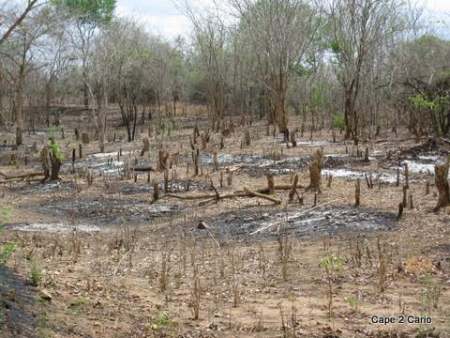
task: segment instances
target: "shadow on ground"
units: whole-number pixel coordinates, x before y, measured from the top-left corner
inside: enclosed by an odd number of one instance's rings
[[[36,314],[32,311],[36,304],[34,291],[26,282],[23,278],[17,275],[8,268],[0,266],[0,294],[1,298],[0,309],[0,337],[25,337],[30,338],[37,337],[36,329],[37,325]]]

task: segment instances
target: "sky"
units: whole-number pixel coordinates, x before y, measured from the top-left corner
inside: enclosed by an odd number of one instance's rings
[[[118,0],[117,13],[120,16],[125,16],[132,17],[145,26],[148,30],[172,40],[181,35],[188,38],[191,29],[191,25],[181,10],[176,7],[175,3],[185,2],[183,0]],[[450,30],[450,0],[418,0],[423,3],[427,10],[438,18],[448,22],[448,30]],[[211,5],[214,0],[190,0],[194,5],[199,7]]]

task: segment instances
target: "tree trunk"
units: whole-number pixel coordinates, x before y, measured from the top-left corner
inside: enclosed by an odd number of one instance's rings
[[[435,180],[436,186],[438,190],[439,195],[438,199],[438,203],[434,210],[437,211],[441,208],[450,205],[450,193],[448,180],[449,166],[449,160],[447,163],[442,165],[435,165]]]
[[[353,107],[352,100],[352,93],[350,89],[345,89],[344,100],[345,100],[344,107],[344,112],[345,132],[345,139],[347,140],[351,138],[352,132],[353,131],[352,124],[352,105]]]
[[[16,145],[19,146],[23,144],[23,134],[24,122],[23,109],[24,99],[23,94],[25,78],[25,66],[21,64],[20,68],[17,88],[16,91],[16,104],[15,108],[16,116]]]

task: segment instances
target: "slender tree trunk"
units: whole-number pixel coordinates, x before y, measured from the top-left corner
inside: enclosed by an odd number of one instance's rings
[[[347,140],[351,138],[352,132],[353,130],[351,120],[352,122],[352,114],[353,116],[352,109],[352,105],[353,107],[352,100],[352,94],[351,90],[346,88],[345,90],[344,97],[345,102],[344,105],[344,112],[345,132],[345,139]]]
[[[22,64],[20,67],[19,73],[18,84],[16,90],[16,104],[15,108],[16,116],[16,145],[19,146],[23,144],[23,139],[24,119],[23,112],[24,98],[23,94],[25,78],[25,66]]]

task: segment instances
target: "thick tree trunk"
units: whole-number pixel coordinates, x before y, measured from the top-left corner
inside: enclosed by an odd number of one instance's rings
[[[441,208],[450,205],[450,192],[448,180],[449,166],[449,160],[447,163],[442,165],[435,165],[435,180],[436,186],[438,190],[439,195],[438,199],[438,203],[434,210],[437,211]]]

